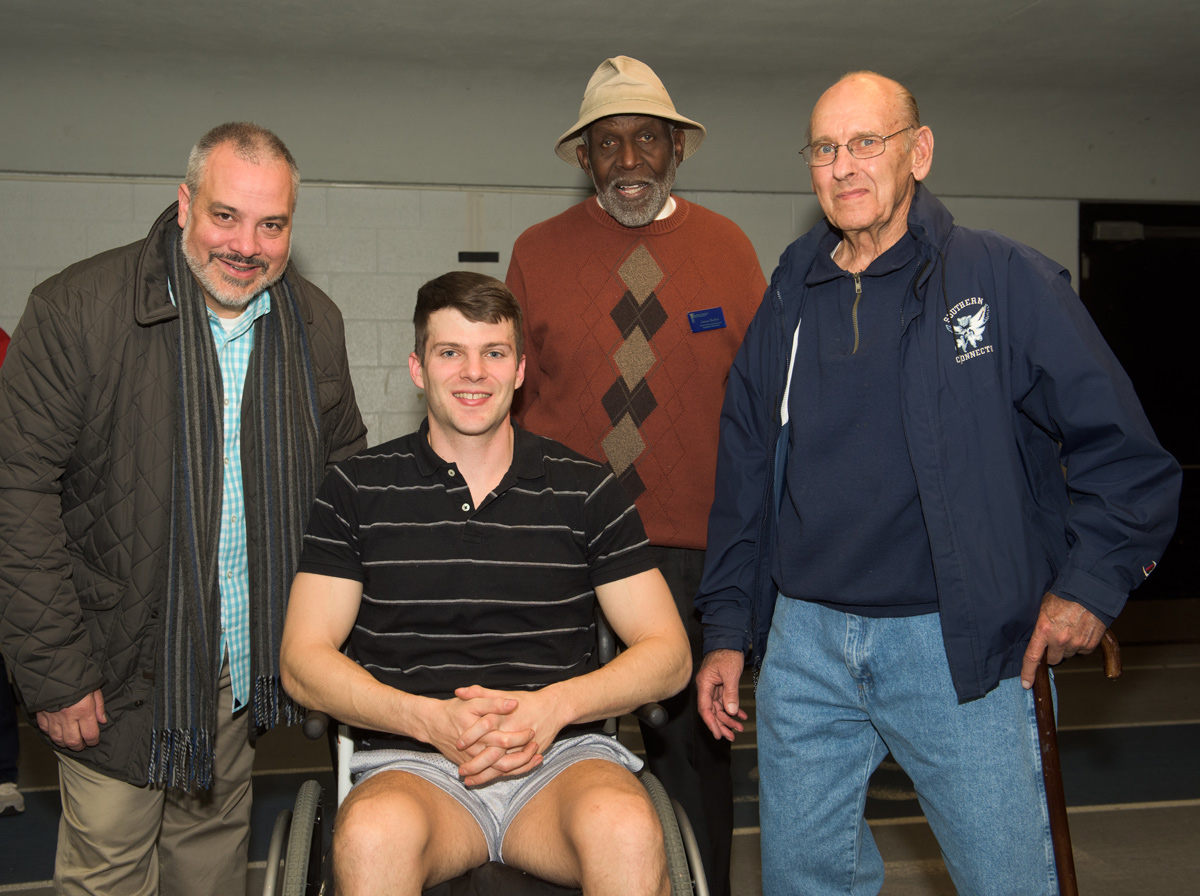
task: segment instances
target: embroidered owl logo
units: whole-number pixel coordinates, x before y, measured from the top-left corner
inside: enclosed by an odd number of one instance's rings
[[[965,352],[976,347],[983,339],[985,328],[989,318],[989,307],[985,304],[975,314],[956,318],[951,322],[946,324],[946,328],[955,336],[957,347],[960,352]]]

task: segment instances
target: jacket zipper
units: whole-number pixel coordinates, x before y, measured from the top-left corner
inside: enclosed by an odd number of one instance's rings
[[[859,272],[851,272],[854,279],[856,297],[852,307],[852,323],[854,335],[854,343],[852,353],[856,355],[859,345],[858,310],[862,295],[861,281]]]

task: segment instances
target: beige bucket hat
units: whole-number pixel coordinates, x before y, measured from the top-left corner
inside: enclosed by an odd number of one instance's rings
[[[599,119],[615,115],[646,115],[665,119],[686,130],[682,159],[686,159],[698,149],[705,137],[705,128],[699,123],[678,114],[672,101],[661,81],[648,65],[624,55],[605,60],[595,71],[588,83],[580,109],[579,120],[556,142],[555,151],[560,158],[572,165],[579,166],[576,149],[583,141],[581,133],[589,125]]]

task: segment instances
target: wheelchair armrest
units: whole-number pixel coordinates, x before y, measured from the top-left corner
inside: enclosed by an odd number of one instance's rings
[[[302,727],[303,732],[308,739],[317,740],[324,737],[330,726],[330,718],[326,713],[314,710],[307,710]]]
[[[658,703],[650,703],[640,706],[632,712],[634,716],[651,727],[657,729],[663,728],[666,724],[668,718],[666,710]]]
[[[617,639],[602,611],[597,604],[595,615],[597,646],[597,653],[601,666],[615,658],[620,649]],[[632,714],[642,722],[656,729],[661,729],[666,725],[668,717],[665,709],[659,703],[648,703],[635,709]],[[616,725],[606,723],[606,732],[615,735]]]
[[[615,635],[598,604],[595,610],[595,617],[597,645],[597,655],[600,665],[604,665],[614,659],[619,651],[619,646]]]

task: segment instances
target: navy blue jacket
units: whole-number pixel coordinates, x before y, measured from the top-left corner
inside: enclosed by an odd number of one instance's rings
[[[1158,442],[1127,377],[1069,284],[1067,272],[1040,253],[995,233],[958,227],[943,204],[918,184],[907,221],[922,260],[902,307],[900,365],[902,418],[933,559],[944,645],[960,702],[979,697],[1018,672],[1045,591],[1079,602],[1109,624],[1155,564],[1175,528],[1181,468]],[[722,412],[715,498],[709,521],[705,574],[696,601],[705,622],[705,652],[725,647],[750,653],[761,664],[777,592],[770,573],[788,446],[785,392],[790,362],[808,294],[804,281],[819,243],[831,230],[824,221],[786,249],[731,369]]]

